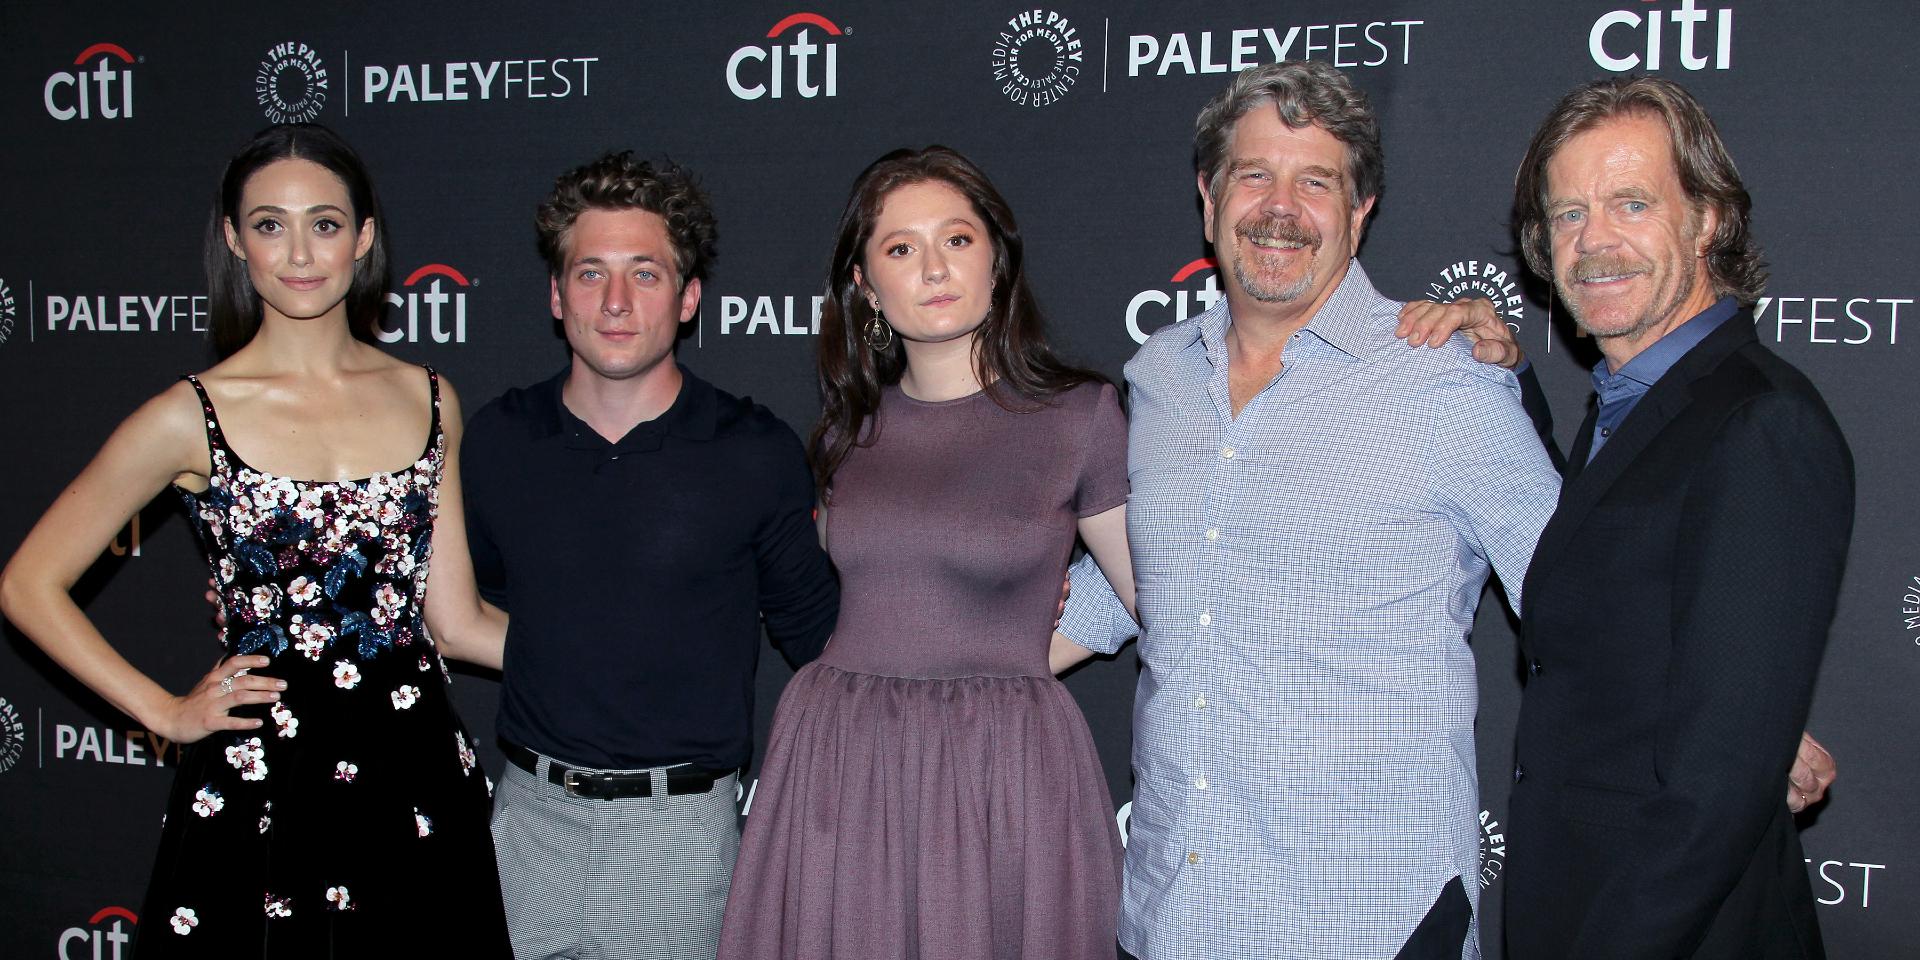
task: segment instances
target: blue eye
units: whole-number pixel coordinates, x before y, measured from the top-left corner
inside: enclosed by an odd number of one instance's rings
[[[1624,204],[1625,210],[1630,213],[1641,213],[1649,209],[1649,205],[1645,202],[1641,201],[1629,201]]]

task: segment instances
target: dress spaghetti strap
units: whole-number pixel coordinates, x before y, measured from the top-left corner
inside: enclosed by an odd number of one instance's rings
[[[198,396],[203,410],[203,420],[208,440],[209,452],[209,477],[213,476],[224,465],[229,462],[227,458],[214,455],[217,453],[228,452],[227,444],[210,396],[195,374],[185,374],[180,377],[191,385]],[[437,421],[437,391],[435,416]]]

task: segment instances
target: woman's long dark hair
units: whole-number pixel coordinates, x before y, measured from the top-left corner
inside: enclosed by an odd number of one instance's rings
[[[346,313],[353,336],[372,343],[374,326],[386,302],[388,263],[384,219],[364,164],[350,146],[334,132],[316,123],[278,124],[257,133],[228,163],[209,220],[204,241],[203,260],[208,283],[210,326],[217,355],[223,360],[245,346],[256,334],[262,320],[262,303],[250,280],[246,265],[227,246],[224,227],[230,222],[238,233],[246,228],[238,219],[242,192],[247,181],[263,167],[293,157],[313,162],[335,175],[347,189],[355,231],[370,217],[375,223],[375,234],[369,252],[355,263],[353,280],[346,296]]]
[[[1066,365],[1054,353],[1045,336],[1043,319],[1025,277],[1023,243],[1013,213],[1003,197],[978,167],[953,149],[936,145],[921,150],[897,149],[874,162],[857,178],[839,224],[821,320],[818,368],[823,411],[808,444],[816,482],[824,499],[834,475],[856,445],[869,445],[878,434],[877,414],[883,387],[899,382],[906,365],[904,349],[897,337],[887,351],[874,351],[862,335],[875,313],[854,279],[886,197],[901,186],[938,181],[959,190],[982,219],[993,246],[993,297],[978,333],[974,362],[979,383],[1001,385],[988,395],[1007,410],[1047,404],[1055,394],[1082,383],[1108,381],[1098,373]]]

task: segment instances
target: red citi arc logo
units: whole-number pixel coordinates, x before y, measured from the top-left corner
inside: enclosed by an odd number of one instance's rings
[[[125,907],[110,906],[98,910],[88,921],[86,927],[69,927],[61,933],[57,945],[56,957],[66,960],[122,960],[124,947],[132,941],[130,928],[138,924],[136,915]],[[74,952],[71,945],[77,942],[83,945],[80,952]],[[104,930],[99,925],[109,920],[112,924]]]
[[[781,19],[765,35],[771,42],[790,30],[799,28],[789,44],[746,45],[733,52],[728,61],[726,76],[729,90],[742,100],[779,99],[790,93],[806,99],[837,96],[837,41],[814,43],[813,30],[818,29],[828,38],[838,38],[849,34],[826,17],[816,13],[798,12]],[[816,56],[820,57],[816,74]]]
[[[462,288],[472,287],[471,281],[457,269],[444,263],[431,263],[414,270],[402,283],[403,291],[388,292],[386,299],[389,305],[402,311],[393,326],[376,325],[375,335],[382,343],[421,342],[423,321],[427,338],[436,343],[466,343],[467,294]],[[445,286],[449,281],[454,288],[450,293]],[[425,290],[414,289],[424,281]]]
[[[73,61],[73,67],[82,68],[94,60],[93,69],[56,72],[48,78],[43,89],[43,103],[49,115],[58,120],[132,118],[134,109],[132,71],[121,65],[132,65],[137,61],[120,45],[102,42],[86,47]]]
[[[1160,327],[1187,319],[1212,307],[1222,295],[1218,287],[1217,264],[1212,257],[1201,257],[1188,262],[1173,273],[1169,281],[1174,289],[1148,289],[1136,294],[1127,306],[1125,320],[1127,331],[1136,343],[1144,343],[1153,332]],[[1179,286],[1200,274],[1205,274],[1204,284],[1198,289]],[[1168,307],[1173,308],[1169,316]]]

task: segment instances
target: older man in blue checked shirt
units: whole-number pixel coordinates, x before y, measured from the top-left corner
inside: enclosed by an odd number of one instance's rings
[[[1247,70],[1199,116],[1195,155],[1208,235],[1228,283],[1225,297],[1206,313],[1155,333],[1126,368],[1132,404],[1129,523],[1142,624],[1135,738],[1136,779],[1119,941],[1139,957],[1477,957],[1473,904],[1477,855],[1476,671],[1466,639],[1491,563],[1516,602],[1529,555],[1555,505],[1560,480],[1523,407],[1514,374],[1477,361],[1461,340],[1416,351],[1395,339],[1401,305],[1376,292],[1354,255],[1383,178],[1377,122],[1366,97],[1324,62],[1289,62]],[[1091,648],[1110,651],[1130,632],[1108,605],[1096,570],[1079,570],[1061,631]]]
[[[1375,290],[1354,255],[1383,179],[1378,127],[1367,97],[1324,62],[1284,62],[1243,71],[1198,117],[1195,150],[1207,234],[1230,281],[1212,310],[1156,332],[1125,369],[1131,397],[1129,529],[1141,621],[1137,629],[1091,563],[1078,564],[1061,631],[1091,651],[1111,652],[1139,631],[1142,669],[1135,706],[1135,786],[1119,943],[1144,960],[1238,956],[1306,958],[1477,958],[1476,672],[1467,639],[1490,567],[1498,571],[1517,612],[1529,558],[1556,503],[1561,483],[1511,372],[1475,360],[1520,361],[1502,323],[1473,320],[1474,349],[1456,338],[1436,350],[1409,350],[1396,337],[1421,326]],[[1818,801],[1833,770],[1816,744],[1802,750],[1792,795]],[[1526,404],[1547,420],[1536,386]]]

